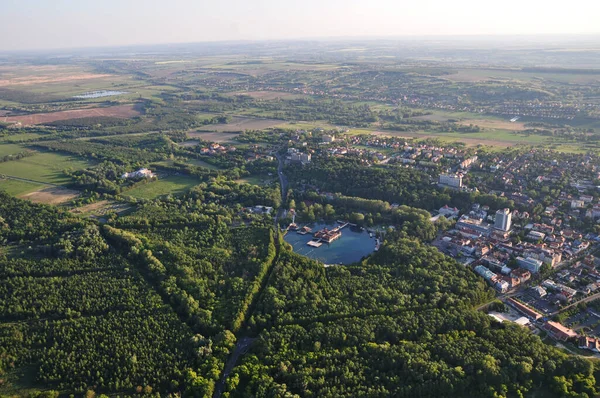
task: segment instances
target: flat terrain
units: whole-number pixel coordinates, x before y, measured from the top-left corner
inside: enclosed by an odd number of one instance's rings
[[[490,119],[467,119],[457,122],[463,125],[468,125],[472,124],[487,129],[502,129],[514,131],[521,131],[527,128],[524,123],[519,121],[513,122],[508,121],[510,120]]]
[[[199,182],[196,178],[180,175],[175,176],[169,176],[164,178],[160,178],[156,181],[141,185],[123,193],[123,195],[143,199],[153,199],[170,194],[177,195],[185,192],[192,187],[199,184]]]
[[[274,119],[262,119],[252,118],[234,117],[230,123],[224,124],[216,124],[203,127],[202,129],[207,131],[224,132],[242,132],[246,130],[260,130],[279,125],[285,122]]]
[[[2,157],[8,155],[13,155],[18,153],[27,151],[28,150],[20,145],[14,144],[1,144],[0,147],[0,157]]]
[[[190,159],[185,162],[195,166],[197,166],[204,167],[212,170],[216,170],[220,169],[219,167],[209,163],[202,160],[194,159]]]
[[[219,143],[230,142],[234,141],[240,133],[238,132],[234,133],[228,132],[211,132],[207,131],[203,132],[199,131],[192,132],[187,132],[188,137],[192,138],[196,138],[211,142],[215,142]]]
[[[139,115],[138,111],[134,109],[134,105],[121,105],[117,106],[100,108],[89,108],[63,111],[46,113],[41,113],[18,116],[6,116],[0,119],[0,121],[11,123],[20,123],[24,125],[31,125],[48,123],[56,121],[90,117],[96,117],[100,116],[105,117],[128,118]]]
[[[0,174],[32,181],[33,182],[38,182],[61,185],[70,182],[70,178],[62,172],[69,168],[76,170],[85,168],[91,166],[91,162],[77,158],[72,156],[49,152],[40,152],[32,156],[17,160],[0,163]]]
[[[7,179],[0,179],[0,190],[6,191],[9,195],[14,196],[18,196],[30,193],[39,189],[45,186],[42,184],[19,180],[10,179],[6,178]]]
[[[109,200],[103,200],[72,209],[71,208],[70,213],[94,217],[101,217],[105,215],[110,212],[114,212],[118,214],[123,212],[131,208],[130,204],[116,202]]]
[[[285,92],[269,91],[251,91],[249,92],[239,92],[229,93],[232,95],[244,95],[252,97],[252,98],[268,100],[278,99],[292,99],[301,97],[301,95],[294,94]]]
[[[266,175],[252,175],[236,180],[235,181],[235,182],[240,183],[245,183],[253,185],[257,185],[262,186],[267,184],[273,181],[274,177]]]
[[[64,203],[77,197],[80,192],[62,187],[58,187],[50,186],[20,196],[20,198],[29,200],[35,203],[41,203],[55,205]]]
[[[193,147],[199,144],[199,141],[197,140],[187,140],[189,141],[185,141],[178,144],[179,145],[183,147]]]
[[[50,83],[61,83],[110,77],[113,75],[86,72],[76,67],[65,67],[47,65],[43,66],[29,66],[19,67],[18,69],[7,66],[0,67],[0,86],[19,86],[23,85],[27,86],[32,85]]]

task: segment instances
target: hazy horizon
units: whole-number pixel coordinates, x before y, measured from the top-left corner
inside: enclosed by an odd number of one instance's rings
[[[463,37],[475,39],[480,37],[515,36],[598,35],[600,31],[595,20],[600,13],[600,3],[582,0],[571,2],[569,7],[554,7],[547,2],[538,1],[524,2],[508,0],[497,6],[470,0],[460,0],[452,3],[427,0],[412,4],[400,4],[391,0],[375,0],[368,3],[359,0],[321,2],[313,0],[286,2],[267,0],[248,2],[233,0],[218,2],[195,2],[191,0],[157,1],[130,0],[126,2],[114,0],[92,3],[69,0],[6,0],[0,19],[0,51],[41,50],[98,47],[110,47],[231,41],[341,40],[385,38],[389,39]]]

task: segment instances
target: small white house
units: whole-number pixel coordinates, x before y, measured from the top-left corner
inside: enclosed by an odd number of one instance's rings
[[[142,168],[138,170],[137,171],[128,173],[124,173],[121,178],[126,179],[148,178],[152,178],[156,175],[150,171],[151,170],[144,168]]]

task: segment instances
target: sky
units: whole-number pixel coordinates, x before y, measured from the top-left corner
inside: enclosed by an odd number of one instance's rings
[[[219,0],[0,0],[0,51],[116,46],[142,44],[180,43],[234,40],[283,40],[288,39],[385,36],[396,37],[415,36],[575,34],[600,34],[600,0],[501,0]]]

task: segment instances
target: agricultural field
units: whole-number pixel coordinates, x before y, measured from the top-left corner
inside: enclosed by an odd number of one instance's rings
[[[8,123],[19,123],[23,125],[32,125],[49,123],[62,120],[67,120],[80,118],[97,117],[131,118],[139,115],[139,111],[136,110],[134,105],[120,105],[116,106],[99,108],[87,108],[55,112],[34,114],[18,116],[6,116],[0,119],[0,121]]]
[[[199,183],[197,179],[192,177],[180,175],[172,175],[167,177],[161,178],[159,176],[158,180],[149,182],[136,187],[123,193],[123,195],[141,199],[153,199],[170,194],[175,195],[181,194]]]
[[[81,68],[76,66],[63,66],[51,65],[29,66],[20,66],[2,65],[0,68],[0,87],[11,86],[28,86],[52,83],[60,83],[80,81],[110,77],[110,74],[102,74],[87,72]]]
[[[92,166],[93,162],[68,155],[50,152],[39,152],[32,156],[13,161],[4,162],[0,163],[0,175],[15,177],[34,182],[39,182],[60,185],[66,184],[71,181],[62,171],[69,168],[75,170],[82,169]]]
[[[38,190],[44,186],[43,184],[26,181],[7,178],[2,178],[4,179],[0,179],[0,189],[12,196],[19,196],[31,193]]]

